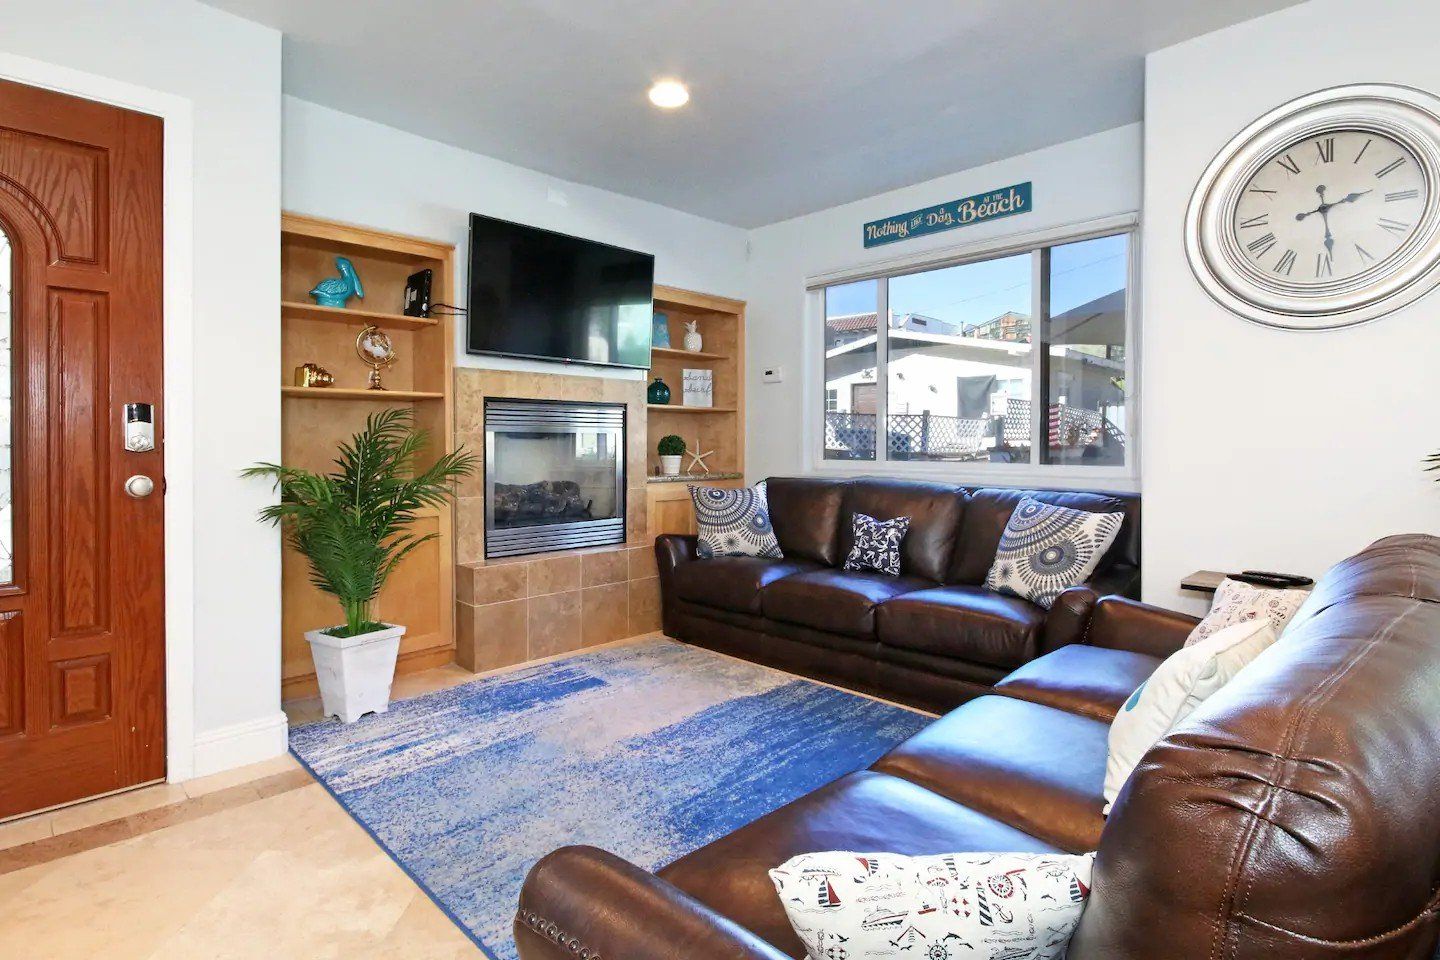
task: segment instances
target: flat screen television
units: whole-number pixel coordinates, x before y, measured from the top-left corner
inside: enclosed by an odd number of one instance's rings
[[[650,365],[654,256],[472,213],[470,231],[467,353],[648,369]]]

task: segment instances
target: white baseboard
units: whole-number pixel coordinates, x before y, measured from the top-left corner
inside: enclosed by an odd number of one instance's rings
[[[193,777],[199,777],[262,761],[285,753],[288,748],[288,719],[282,711],[271,716],[197,734],[194,745]]]

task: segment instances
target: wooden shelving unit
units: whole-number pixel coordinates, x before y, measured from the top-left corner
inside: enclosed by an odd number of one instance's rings
[[[692,352],[681,349],[665,348],[652,348],[652,359],[670,359],[704,361],[716,361],[728,359],[725,355],[702,351]]]
[[[453,332],[449,316],[407,317],[400,313],[407,276],[426,267],[433,271],[432,299],[453,303],[453,245],[288,213],[282,216],[282,462],[320,472],[330,469],[336,446],[361,428],[368,413],[403,404],[415,410],[415,423],[430,433],[429,458],[448,452],[453,446]],[[454,558],[451,508],[423,513],[415,531],[439,535],[401,563],[377,601],[377,616],[408,627],[396,672],[424,669],[454,660]],[[307,562],[287,547],[282,562],[282,695],[285,700],[313,695],[317,689],[305,631],[335,623],[340,617],[333,600],[309,584]],[[338,275],[334,257],[347,256],[355,266],[366,295],[342,309],[316,306],[307,295],[318,280]],[[386,390],[367,390],[368,369],[355,354],[355,338],[372,323],[392,337],[398,360],[381,373]],[[308,388],[292,386],[295,367],[307,362],[318,363],[337,378],[333,388]]]
[[[366,389],[330,387],[301,387],[287,386],[281,388],[282,395],[286,397],[322,400],[365,400],[377,402],[401,402],[443,400],[447,398],[446,393],[387,389],[378,391]]]
[[[659,459],[655,447],[660,437],[672,433],[683,437],[688,445],[716,452],[706,459],[712,473],[744,475],[744,344],[745,302],[737,300],[657,285],[654,292],[654,309],[668,316],[671,344],[682,343],[686,321],[697,321],[704,351],[695,353],[673,348],[652,349],[652,377],[659,376],[672,390],[673,405],[647,405],[647,474],[658,474]],[[647,483],[647,521],[650,536],[666,533],[694,533],[694,524],[688,485],[680,482]],[[682,406],[682,370],[687,367],[713,370],[713,407],[706,408]],[[713,486],[737,486],[744,482],[739,478],[703,481]]]
[[[283,301],[281,307],[283,316],[352,324],[373,324],[388,329],[418,330],[436,326],[442,322],[439,317],[414,317],[401,314],[377,312],[360,309],[325,307],[310,303]]]
[[[735,413],[736,409],[732,407],[688,407],[681,405],[671,405],[649,404],[646,409],[651,413],[670,414],[679,414],[694,415]]]

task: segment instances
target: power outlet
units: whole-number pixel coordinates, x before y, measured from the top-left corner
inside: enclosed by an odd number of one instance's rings
[[[779,383],[783,381],[783,367],[766,368],[762,372],[762,382],[767,383]]]

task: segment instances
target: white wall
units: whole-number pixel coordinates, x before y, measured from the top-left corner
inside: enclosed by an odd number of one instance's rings
[[[275,533],[254,520],[269,491],[236,475],[247,463],[279,457],[278,235],[280,108],[280,34],[189,0],[7,0],[0,18],[0,51],[182,98],[193,106],[193,232],[179,240],[193,256],[193,420],[196,424],[192,475],[168,475],[171,496],[192,495],[197,519],[194,535],[194,664],[193,723],[198,771],[255,759],[284,750],[283,715],[279,713],[279,548]]]
[[[1290,99],[1325,87],[1354,82],[1396,82],[1440,92],[1440,60],[1435,51],[1440,9],[1432,0],[1316,0],[1157,52],[1148,58],[1145,120],[1143,417],[1144,589],[1146,599],[1171,606],[1204,607],[1175,588],[1178,579],[1195,568],[1267,568],[1318,575],[1330,564],[1385,533],[1440,530],[1440,489],[1421,470],[1421,457],[1440,448],[1436,386],[1440,357],[1440,293],[1359,329],[1304,334],[1275,331],[1241,320],[1210,302],[1193,278],[1183,251],[1183,219],[1192,189],[1208,161],[1249,121]]]
[[[561,180],[292,97],[284,97],[283,200],[285,210],[453,242],[458,247],[455,301],[464,306],[468,215],[475,212],[656,254],[656,282],[730,297],[744,297],[745,232],[740,229],[597,188]],[[457,324],[457,365],[556,372],[558,365],[464,354],[462,324]],[[573,367],[567,372],[636,378],[642,373]]]
[[[752,231],[747,300],[747,473],[751,479],[804,471],[802,421],[822,401],[818,383],[805,393],[804,278],[829,271],[861,266],[903,255],[956,248],[1017,234],[1139,211],[1141,191],[1141,127],[1134,124],[786,221]],[[863,247],[861,229],[865,222],[1025,181],[1033,182],[1034,212],[869,249]],[[762,369],[782,366],[783,383],[761,383]]]

